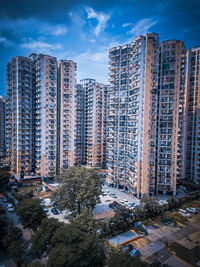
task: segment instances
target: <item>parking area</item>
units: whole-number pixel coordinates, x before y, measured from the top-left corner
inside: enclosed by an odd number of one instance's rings
[[[98,204],[97,204],[94,210],[94,215],[96,216],[100,214],[107,213],[113,209],[109,207],[109,204],[115,201],[122,204],[122,205],[126,205],[129,203],[134,203],[134,205],[138,205],[140,204],[140,200],[135,197],[133,197],[125,192],[119,189],[110,187],[111,186],[105,185],[103,187],[103,195],[100,196],[100,201],[102,201]],[[41,204],[45,209],[49,218],[55,218],[62,222],[69,223],[68,219],[64,218],[70,213],[66,210],[65,210],[56,215],[52,213],[51,209],[53,208],[53,204],[50,199],[48,193],[47,195],[41,194],[40,201],[41,199]],[[112,217],[114,213],[115,212],[112,212]],[[39,197],[40,196],[36,197],[39,198]]]
[[[114,201],[115,201],[121,204],[122,205],[126,205],[126,206],[131,203],[134,203],[134,205],[138,205],[140,204],[140,200],[135,197],[132,196],[123,191],[123,190],[111,187],[107,185],[104,185],[103,188],[103,195],[100,197],[101,203],[97,204],[94,210],[94,213],[95,215],[103,213],[108,211],[112,209],[108,205]]]
[[[40,201],[41,199],[41,204],[45,211],[46,211],[48,219],[49,218],[54,218],[59,220],[60,222],[69,223],[68,219],[65,218],[65,216],[70,212],[67,212],[67,210],[59,212],[58,214],[52,214],[54,213],[50,210],[53,208],[53,204],[50,199],[51,198],[42,198],[41,196]]]

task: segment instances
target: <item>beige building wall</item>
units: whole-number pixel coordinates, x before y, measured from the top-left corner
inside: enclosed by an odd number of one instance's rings
[[[59,89],[58,87],[59,93],[59,112],[58,116],[59,126],[59,143],[58,141],[59,150],[58,154],[59,160],[58,159],[59,169],[66,168],[75,164],[75,143],[74,145],[75,139],[75,84],[76,68],[76,64],[71,60],[60,60],[59,63]]]
[[[103,161],[105,157],[105,149],[102,148],[105,146],[105,132],[104,134],[105,128],[105,110],[106,106],[104,105],[105,101],[107,86],[95,81],[94,79],[84,79],[80,81],[83,87],[85,97],[84,102],[84,143],[84,161],[86,165],[96,167],[100,167],[103,165]]]
[[[145,195],[154,194],[155,190],[155,168],[156,146],[156,128],[151,126],[152,123],[156,123],[157,115],[157,97],[158,96],[154,95],[155,99],[153,104],[152,98],[153,94],[152,95],[152,90],[156,90],[158,83],[158,74],[157,69],[158,71],[159,53],[159,40],[152,35],[146,35],[146,47],[145,70],[145,80],[144,103],[144,108],[143,131],[143,145],[141,173],[141,189],[140,194]],[[152,147],[151,142],[153,142]]]
[[[57,62],[56,58],[46,55],[41,54],[36,57],[36,116],[36,174],[45,177],[54,177],[56,174],[56,162],[57,140]]]
[[[8,163],[11,167],[11,171],[18,175],[20,174],[30,175],[34,170],[33,130],[33,98],[32,75],[32,64],[31,59],[26,57],[22,57],[18,56],[7,63],[7,98],[6,103],[7,107],[6,116],[6,146],[8,158]]]

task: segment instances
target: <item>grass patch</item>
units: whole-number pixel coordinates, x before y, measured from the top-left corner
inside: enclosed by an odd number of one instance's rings
[[[35,191],[33,190],[37,187],[35,186],[26,186],[28,187],[24,187],[18,188],[18,193],[21,194],[25,194],[31,191],[31,190]]]
[[[190,222],[187,220],[187,218],[176,212],[169,212],[165,214],[165,216],[166,214],[165,219],[171,219],[181,224],[186,225]]]
[[[175,252],[178,257],[187,262],[193,266],[196,266],[196,264],[199,260],[200,252],[200,246],[197,246],[191,249],[189,249],[177,243],[171,243],[169,247],[171,251]]]

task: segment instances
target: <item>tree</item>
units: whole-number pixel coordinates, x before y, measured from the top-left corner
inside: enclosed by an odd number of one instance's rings
[[[4,168],[0,168],[0,187],[2,190],[6,189],[7,185],[8,186],[10,175],[9,170],[10,172],[10,168],[8,167],[2,167]]]
[[[17,200],[19,201],[31,198],[33,197],[33,189],[31,188],[30,187],[27,191],[27,188],[24,192],[22,191],[23,192],[18,192],[16,195]]]
[[[169,267],[171,266],[167,264],[163,264],[158,261],[156,261],[152,263],[148,266],[151,267]]]
[[[21,266],[23,259],[25,255],[26,250],[26,246],[23,240],[22,235],[22,230],[17,227],[16,227],[11,223],[10,223],[5,230],[5,233],[2,239],[2,244],[4,248],[9,254],[13,260],[14,260],[17,265],[17,266]]]
[[[27,267],[42,267],[44,265],[42,265],[38,262],[33,262],[35,263],[30,263],[27,265],[26,266]],[[24,266],[24,267],[25,267],[25,266]]]
[[[38,230],[37,229],[41,223],[41,222],[45,217],[46,219],[46,214],[43,210],[40,204],[40,200],[38,199],[27,199],[19,202],[17,207],[16,208],[16,212],[19,217],[21,222],[25,229],[26,228],[30,228],[34,230]]]
[[[106,261],[106,267],[146,267],[147,265],[147,264],[142,262],[139,258],[130,256],[128,253],[124,253],[118,249],[114,249],[116,250],[111,250],[108,254]]]
[[[93,212],[90,208],[90,210],[86,209],[83,209],[82,213],[77,215],[76,217],[72,217],[69,219],[71,223],[76,223],[78,224],[80,229],[88,233],[88,234],[92,234],[95,235],[102,231],[102,223],[94,219]]]
[[[110,219],[109,224],[109,229],[111,233],[112,233],[117,230],[124,230],[129,226],[131,222],[133,222],[134,217],[132,211],[122,206],[118,206],[115,211],[115,213],[114,217]]]
[[[104,250],[102,242],[94,235],[88,233],[79,228],[79,224],[74,222],[64,226],[57,229],[52,239],[52,244],[53,248],[50,252],[48,261],[47,266],[68,267],[80,267],[78,266],[87,267],[87,266],[96,267],[103,266],[104,260]]]
[[[38,231],[36,232],[31,241],[32,242],[32,246],[30,250],[30,254],[35,258],[41,258],[44,252],[49,252],[51,248],[51,240],[55,232],[59,227],[63,226],[63,223],[59,222],[57,219],[51,218],[45,218],[47,219],[43,219],[40,226]]]
[[[21,266],[22,262],[23,264],[23,259],[25,255],[26,251],[26,247],[24,243],[22,242],[20,241],[22,240],[18,240],[16,241],[12,241],[9,245],[7,249],[8,252],[11,257],[15,262],[18,265],[16,266]]]
[[[168,202],[169,210],[177,208],[179,203],[178,202],[176,198],[175,197],[171,197],[166,201]]]
[[[5,236],[2,241],[4,248],[7,249],[10,243],[17,241],[22,239],[22,233],[21,229],[18,229],[20,228],[14,226],[12,223],[9,223],[6,230]]]
[[[100,201],[100,196],[102,192],[103,181],[98,174],[96,170],[83,167],[71,167],[68,169],[63,171],[57,178],[57,180],[61,185],[53,192],[52,196],[52,200],[58,202],[61,210],[67,209],[78,214],[82,212],[84,208],[94,209],[95,205]]]
[[[141,200],[142,207],[146,214],[148,214],[149,217],[154,217],[160,214],[161,212],[161,206],[159,204],[158,200],[154,197],[152,197],[144,196]]]
[[[6,234],[7,229],[8,225],[8,219],[6,215],[5,211],[0,205],[0,230],[1,228],[0,233],[0,242],[2,239]]]

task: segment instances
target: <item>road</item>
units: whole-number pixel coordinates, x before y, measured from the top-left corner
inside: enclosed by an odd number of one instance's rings
[[[7,217],[13,222],[13,224],[21,228],[20,224],[21,226],[21,223],[19,221],[19,219],[15,212],[9,212],[7,208],[8,202],[4,203],[2,199],[0,199],[0,205],[3,206],[6,212]]]
[[[3,248],[0,247],[0,265],[5,265],[7,267],[16,267],[16,265],[7,252],[4,251]],[[17,216],[15,212],[10,212],[7,210],[7,206],[8,202],[4,203],[2,199],[0,199],[0,205],[3,206],[6,212],[7,217],[13,222],[13,224],[17,226],[22,229],[22,225],[19,222],[18,216]]]

